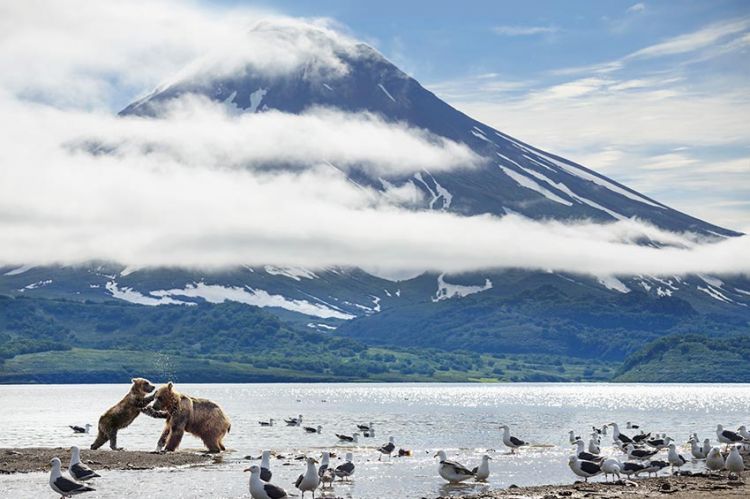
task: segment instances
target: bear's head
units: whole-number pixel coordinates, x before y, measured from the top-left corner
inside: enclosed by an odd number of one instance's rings
[[[151,381],[144,378],[133,378],[132,380],[131,393],[137,396],[143,397],[155,390],[155,386],[149,382]]]
[[[171,412],[179,406],[180,394],[173,389],[173,384],[170,380],[166,385],[161,386],[155,393],[153,407],[155,410]]]

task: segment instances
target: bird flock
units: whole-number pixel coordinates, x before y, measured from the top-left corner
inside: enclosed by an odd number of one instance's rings
[[[744,455],[750,455],[750,434],[744,425],[733,432],[718,424],[715,431],[717,446],[708,437],[701,441],[695,432],[684,442],[690,450],[689,458],[679,453],[675,439],[663,433],[646,432],[637,425],[627,422],[624,428],[639,431],[630,435],[621,432],[618,424],[613,422],[599,427],[593,427],[587,443],[572,430],[568,432],[568,441],[576,449],[568,459],[569,470],[586,482],[593,477],[603,474],[605,481],[622,479],[623,475],[629,479],[643,475],[652,476],[667,468],[674,474],[679,474],[681,467],[690,462],[703,466],[709,475],[727,472],[729,480],[741,480],[740,474],[745,470]],[[330,464],[333,453],[323,450],[319,461],[310,455],[295,458],[304,461],[304,469],[293,484],[303,499],[309,491],[313,499],[318,489],[332,488],[335,481],[350,482],[356,469],[352,452],[347,452],[343,463],[335,467]],[[62,475],[60,458],[54,457],[51,461],[50,487],[64,498],[95,490],[89,483],[100,475],[81,462],[80,451],[75,445],[72,449],[68,470],[71,480]],[[490,456],[485,453],[477,466],[470,468],[448,457],[444,450],[438,450],[433,456],[438,459],[437,475],[453,485],[472,479],[478,482],[488,481],[490,475]],[[260,456],[260,465],[253,465],[243,470],[250,473],[249,490],[253,499],[284,499],[291,496],[283,487],[272,483],[271,451],[265,450]],[[503,443],[513,455],[521,448],[532,446],[529,442],[511,434],[511,428],[504,423],[498,426]],[[375,437],[375,425],[371,423],[355,425],[358,431],[350,435],[334,433],[340,443],[357,443],[359,436]],[[394,453],[400,457],[413,455],[410,450],[396,449],[395,439],[392,435],[386,443],[376,447],[379,462],[385,456],[390,460]],[[320,435],[322,426],[302,426],[303,416],[283,420],[287,425],[301,427],[304,433]],[[611,452],[603,452],[610,427],[611,429]],[[274,419],[258,422],[261,427],[273,427]]]

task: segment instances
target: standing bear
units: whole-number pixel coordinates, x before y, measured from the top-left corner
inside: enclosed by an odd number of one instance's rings
[[[164,431],[158,441],[156,451],[175,451],[179,446],[185,431],[200,438],[206,446],[209,452],[216,453],[226,450],[222,442],[223,438],[232,428],[229,420],[219,405],[211,401],[182,394],[173,389],[173,382],[161,387],[155,392],[153,406],[143,408],[143,412],[153,417],[166,419]]]
[[[97,449],[109,440],[111,450],[123,450],[117,447],[117,431],[130,425],[146,406],[153,400],[154,396],[148,394],[154,391],[155,387],[147,379],[141,378],[133,378],[131,388],[128,394],[115,405],[105,412],[100,418],[98,424],[98,434],[94,442],[91,446],[92,451]]]

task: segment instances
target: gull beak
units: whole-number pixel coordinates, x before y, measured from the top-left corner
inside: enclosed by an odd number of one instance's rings
[[[244,468],[243,472],[249,472],[252,470],[249,468],[245,469]]]

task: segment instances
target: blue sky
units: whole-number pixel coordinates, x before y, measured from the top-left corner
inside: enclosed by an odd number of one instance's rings
[[[481,120],[533,144],[574,159],[688,213],[736,229],[750,230],[750,119],[750,30],[750,1],[720,1],[642,2],[630,1],[505,1],[441,2],[384,0],[376,3],[325,0],[313,2],[218,2],[222,6],[265,7],[291,16],[332,18],[355,36],[375,46],[400,67],[456,107]]]

